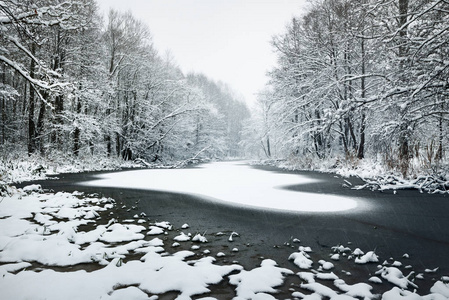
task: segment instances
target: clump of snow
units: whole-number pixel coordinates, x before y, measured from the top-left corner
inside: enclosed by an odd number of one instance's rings
[[[352,252],[354,253],[351,253],[355,256],[360,256],[365,254],[361,249],[357,248]]]
[[[417,294],[416,293],[405,290],[401,290],[401,289],[397,287],[393,287],[392,289],[386,292],[382,295],[382,299],[385,300],[402,300],[400,299],[407,300],[419,300],[424,299]],[[439,298],[435,298],[432,297],[428,299],[437,299]]]
[[[308,269],[312,268],[313,261],[310,259],[309,258],[310,256],[304,252],[302,251],[300,252],[296,252],[291,254],[288,259],[293,261],[299,268],[304,269]]]
[[[417,285],[410,281],[408,275],[407,277],[403,275],[402,271],[395,267],[383,267],[382,269],[376,272],[376,274],[380,274],[382,278],[388,281],[393,284],[394,284],[403,289],[405,289],[410,285],[416,288],[417,288]]]
[[[322,299],[322,297],[326,297],[332,299],[336,299],[334,298],[338,296],[337,292],[326,286],[320,283],[316,282],[310,282],[306,283],[301,283],[300,286],[301,288],[312,291],[314,295],[312,299]]]
[[[377,284],[381,284],[382,282],[382,281],[379,277],[375,276],[373,276],[369,278],[369,281]]]
[[[207,243],[208,241],[206,237],[205,236],[198,233],[198,234],[195,235],[192,239],[193,242]]]
[[[329,270],[333,268],[334,268],[334,264],[333,264],[330,262],[325,261],[323,260],[319,260],[318,263],[322,266],[320,267],[324,270]]]
[[[301,252],[310,252],[308,253],[312,252],[312,249],[311,248],[307,246],[308,247],[300,246],[299,246],[298,250]]]
[[[337,253],[330,256],[331,259],[336,261],[340,260],[340,254]]]
[[[392,266],[397,267],[401,267],[402,265],[402,263],[398,261],[394,261],[392,264]]]
[[[160,227],[156,226],[149,226],[149,232],[148,230],[147,235],[157,235],[162,234],[164,233],[164,229]]]
[[[370,251],[360,257],[356,257],[355,259],[355,263],[360,264],[364,264],[372,262],[374,263],[378,262],[378,256],[373,252],[375,251]]]
[[[293,275],[292,271],[288,269],[278,267],[276,262],[270,259],[266,259],[261,262],[261,267],[249,271],[243,270],[238,274],[228,276],[230,284],[237,286],[236,290],[237,296],[242,299],[257,299],[256,296],[259,293],[274,293],[278,292],[274,288],[282,284],[285,275]]]
[[[337,275],[332,272],[328,273],[316,273],[315,276],[317,279],[326,280],[335,280],[339,279]]]
[[[172,230],[173,226],[169,223],[171,222],[165,221],[161,221],[163,222],[157,222],[152,225],[154,225],[158,227],[160,227],[168,230]]]
[[[344,292],[348,296],[366,299],[371,299],[375,296],[371,293],[372,288],[373,287],[365,283],[358,283],[351,285],[346,284],[344,280],[340,279],[338,279],[334,281],[334,285],[339,289]]]
[[[351,249],[348,247],[346,247],[342,245],[338,245],[338,246],[331,247],[332,250],[337,253],[344,253],[351,252]]]
[[[186,223],[182,225],[181,228],[184,229],[188,229],[189,227],[190,226]]]
[[[43,192],[42,189],[41,185],[39,184],[31,184],[33,185],[28,185],[22,188],[23,191],[27,193],[36,192]]]
[[[439,267],[437,267],[433,269],[425,269],[425,271],[423,272],[428,273],[436,273],[438,271]]]
[[[190,236],[182,232],[178,236],[174,237],[174,240],[178,242],[183,242],[188,241],[192,238]]]

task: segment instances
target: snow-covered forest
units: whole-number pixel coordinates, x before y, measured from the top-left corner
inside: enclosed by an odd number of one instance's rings
[[[0,155],[5,161],[14,161],[36,157],[41,161],[71,161],[96,158],[142,159],[148,162],[168,162],[191,158],[196,156],[218,158],[241,155],[239,147],[242,120],[249,116],[249,112],[241,98],[224,83],[216,82],[201,74],[183,74],[170,53],[161,54],[155,50],[150,29],[130,13],[111,10],[104,21],[100,15],[95,0],[66,1],[54,0],[29,0],[23,1],[7,0],[0,2]]]
[[[449,128],[448,124],[449,102],[449,2],[444,0],[324,0],[312,1],[307,12],[303,16],[293,18],[284,31],[273,38],[272,45],[278,57],[277,66],[269,72],[270,82],[258,97],[259,111],[246,126],[246,146],[262,156],[278,158],[290,157],[290,163],[307,168],[314,167],[325,162],[332,166],[355,165],[366,159],[404,176],[415,176],[421,172],[439,173],[447,160]]]
[[[0,1],[0,150],[3,166],[22,160],[34,161],[35,166],[45,161],[96,164],[139,159],[148,162],[167,163],[198,158],[254,157],[273,159],[286,159],[286,166],[314,169],[356,168],[362,164],[380,167],[380,173],[393,172],[404,177],[415,177],[424,173],[435,175],[447,168],[449,93],[449,3],[445,0],[323,0],[311,1],[302,16],[293,17],[284,30],[272,38],[272,47],[278,58],[276,66],[268,72],[269,82],[259,94],[257,104],[251,115],[243,99],[226,84],[214,81],[202,74],[184,74],[170,53],[158,53],[152,41],[151,28],[130,13],[112,10],[103,19],[94,0],[65,1],[57,0],[21,1]]]

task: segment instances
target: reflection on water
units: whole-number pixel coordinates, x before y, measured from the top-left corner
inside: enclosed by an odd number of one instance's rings
[[[220,162],[207,164],[195,169],[157,169],[141,170],[104,174],[100,175],[98,180],[81,183],[84,185],[95,186],[131,188],[183,193],[203,196],[241,205],[289,211],[314,212],[330,212],[350,210],[355,208],[359,205],[355,199],[346,197],[323,194],[317,194],[285,190],[279,187],[291,185],[314,183],[319,183],[319,181],[305,176],[294,174],[282,174],[254,169],[240,162]]]

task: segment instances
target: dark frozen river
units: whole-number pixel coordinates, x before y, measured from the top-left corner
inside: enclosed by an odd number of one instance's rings
[[[80,191],[88,193],[97,193],[116,199],[118,206],[124,205],[128,208],[117,212],[122,219],[131,218],[138,213],[144,212],[152,221],[170,221],[179,232],[183,223],[189,223],[191,232],[200,232],[215,236],[219,231],[228,234],[234,231],[240,233],[234,242],[241,250],[234,258],[246,267],[253,268],[259,264],[261,257],[272,258],[278,262],[285,261],[292,252],[293,238],[299,239],[302,246],[311,246],[313,256],[329,259],[333,246],[342,245],[367,251],[374,250],[380,257],[379,265],[385,260],[390,263],[401,261],[404,275],[412,271],[425,274],[425,280],[416,283],[428,290],[434,280],[449,274],[449,196],[423,194],[413,190],[403,190],[396,193],[349,189],[343,187],[344,179],[356,184],[362,183],[356,178],[346,179],[330,174],[296,171],[285,171],[272,167],[251,167],[240,162],[234,163],[219,163],[187,169],[121,171],[117,172],[98,172],[60,175],[58,180],[50,180],[38,182],[46,189],[57,191]],[[365,273],[369,275],[376,271],[377,264],[355,268],[342,263],[334,272],[351,271],[354,282]],[[210,239],[210,246],[225,250],[230,247],[226,237]],[[435,273],[425,272],[439,267]]]

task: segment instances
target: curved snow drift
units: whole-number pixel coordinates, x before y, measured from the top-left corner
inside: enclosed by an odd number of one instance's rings
[[[207,164],[195,169],[159,169],[139,170],[105,174],[99,175],[100,179],[81,183],[82,185],[112,187],[118,187],[162,191],[205,196],[240,205],[288,211],[309,212],[332,212],[349,210],[357,207],[357,202],[353,199],[345,197],[323,194],[317,194],[284,190],[279,187],[284,186],[320,182],[304,176],[293,174],[282,174],[254,169],[241,162],[220,162]]]

